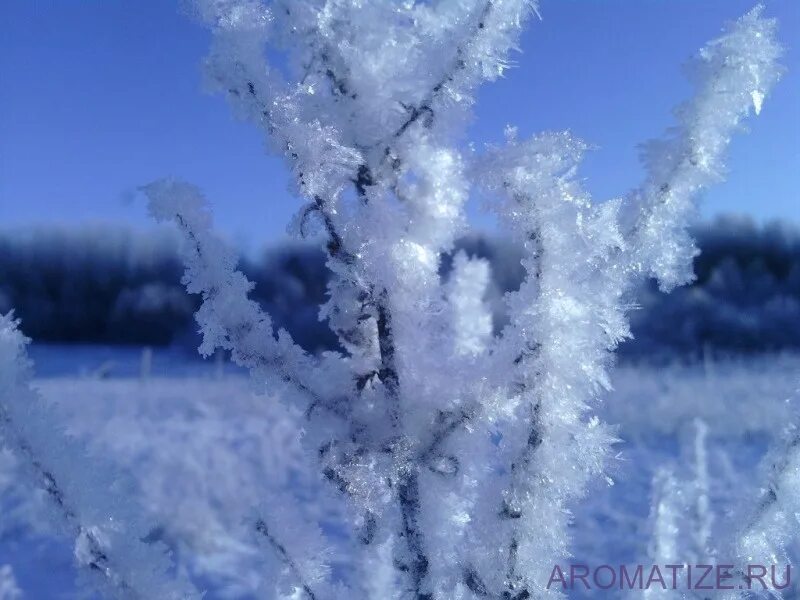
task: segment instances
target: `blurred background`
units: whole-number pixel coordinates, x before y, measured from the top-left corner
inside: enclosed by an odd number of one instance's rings
[[[300,204],[289,192],[282,160],[265,154],[259,131],[234,119],[222,98],[203,93],[201,65],[208,43],[207,33],[181,10],[180,2],[85,2],[12,0],[3,3],[0,47],[0,312],[14,308],[35,343],[190,348],[196,343],[191,315],[197,302],[182,292],[175,237],[148,221],[137,187],[166,175],[195,182],[209,195],[219,230],[241,251],[243,268],[256,285],[254,296],[310,349],[332,348],[336,343],[316,316],[316,306],[324,299],[326,273],[320,252],[290,240],[284,230]],[[597,201],[622,196],[642,178],[637,144],[661,134],[672,122],[671,110],[692,91],[680,65],[723,25],[750,8],[749,0],[631,2],[626,0],[542,2],[505,79],[482,89],[464,149],[501,139],[505,125],[516,125],[521,135],[568,128],[592,145],[581,174]],[[788,72],[747,134],[734,141],[727,180],[704,197],[696,233],[702,253],[696,262],[697,282],[667,297],[646,289],[633,316],[635,340],[624,345],[621,357],[651,359],[794,349],[800,344],[800,118],[800,77],[794,68],[800,64],[800,6],[793,0],[769,0],[765,10],[779,19]],[[517,254],[476,201],[468,209],[477,233],[460,244],[471,252],[491,258],[494,268],[496,326],[502,325],[502,293],[518,285],[521,275]]]
[[[195,299],[183,291],[175,232],[150,223],[136,188],[157,178],[175,176],[198,184],[208,195],[219,231],[241,252],[241,268],[256,285],[252,296],[309,351],[335,349],[336,340],[316,315],[329,277],[319,248],[290,239],[285,228],[300,204],[289,192],[283,162],[266,154],[259,131],[234,119],[222,98],[203,93],[201,64],[209,42],[207,33],[181,11],[180,1],[4,0],[0,6],[0,313],[14,309],[29,337],[40,390],[63,416],[66,428],[132,473],[141,484],[143,503],[165,522],[159,536],[212,598],[256,598],[259,564],[239,535],[240,515],[275,489],[302,492],[311,517],[337,523],[342,507],[324,496],[301,457],[292,413],[252,395],[241,374],[219,357],[203,363],[196,353]],[[733,141],[727,180],[704,197],[694,231],[701,253],[695,262],[696,282],[666,296],[645,285],[632,316],[634,338],[621,346],[614,388],[597,411],[620,427],[621,457],[609,472],[620,485],[599,491],[577,510],[576,556],[586,561],[635,560],[645,552],[652,475],[666,462],[690,456],[696,417],[708,423],[713,501],[724,513],[746,493],[739,482],[757,474],[757,463],[796,411],[787,401],[797,395],[800,362],[800,4],[795,0],[766,0],[766,13],[779,19],[787,72],[747,133]],[[570,130],[593,146],[580,173],[598,201],[622,196],[642,179],[637,144],[659,135],[672,124],[671,110],[692,92],[680,65],[728,21],[749,10],[752,0],[540,0],[541,18],[530,23],[506,78],[480,91],[473,121],[463,142],[464,152],[501,139],[506,125],[517,125],[521,137],[543,130]],[[42,529],[39,504],[14,484],[14,459],[0,452],[0,599],[74,597],[69,551]],[[460,240],[457,247],[492,261],[493,281],[489,296],[497,329],[504,325],[503,294],[521,283],[520,254],[475,201],[468,208],[475,232]]]

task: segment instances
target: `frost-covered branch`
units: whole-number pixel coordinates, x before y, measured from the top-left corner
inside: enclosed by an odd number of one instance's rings
[[[630,214],[625,232],[632,254],[631,261],[635,268],[658,279],[661,287],[666,291],[692,280],[691,264],[697,252],[687,230],[695,211],[695,201],[699,193],[723,178],[725,154],[734,133],[743,128],[743,120],[752,113],[759,114],[765,99],[782,72],[777,63],[782,50],[776,39],[776,20],[762,17],[763,6],[759,6],[726,27],[722,36],[707,44],[687,66],[696,91],[694,97],[676,110],[678,123],[664,139],[650,141],[644,146],[642,156],[647,172],[646,181],[628,197]]]
[[[435,111],[450,112],[454,104],[469,103],[467,92],[479,81],[496,77],[504,68],[504,54],[512,47],[527,6],[525,2],[481,2],[459,4],[397,5],[378,3],[276,3],[269,12],[255,3],[199,3],[199,12],[212,26],[215,42],[208,64],[209,77],[221,87],[242,114],[264,125],[274,144],[289,160],[301,194],[310,201],[298,220],[301,234],[315,214],[322,224],[334,276],[330,300],[323,312],[350,355],[355,385],[362,402],[376,403],[380,408],[350,428],[349,440],[324,445],[319,449],[324,462],[337,455],[335,463],[322,471],[349,494],[360,481],[347,471],[364,452],[379,452],[390,467],[401,513],[398,535],[409,543],[411,586],[418,590],[426,572],[420,532],[416,525],[417,481],[407,449],[419,442],[402,417],[408,402],[421,403],[404,369],[414,355],[421,355],[419,344],[430,332],[432,320],[445,304],[438,274],[438,255],[450,247],[463,222],[464,187],[456,184],[462,164],[457,154],[437,140],[447,133],[444,126],[434,131],[432,121]],[[290,51],[289,67],[297,76],[296,83],[285,83],[266,65],[260,44]],[[385,32],[375,35],[372,24],[380,22],[407,42],[402,49]],[[351,183],[357,196],[352,204],[342,194]],[[391,65],[401,71],[388,80],[382,71]],[[455,48],[447,47],[454,34],[460,41]],[[431,56],[442,56],[439,66],[432,66]],[[440,347],[445,341],[434,337],[431,344]],[[375,227],[382,229],[381,240],[374,236]],[[405,205],[393,206],[392,194]],[[372,56],[379,64],[364,61],[363,56]],[[389,429],[377,426],[386,417]],[[401,381],[410,389],[401,394]]]
[[[504,199],[495,207],[502,221],[525,249],[523,265],[528,273],[519,291],[507,296],[510,323],[496,345],[491,362],[496,373],[511,378],[506,382],[515,417],[503,423],[503,435],[511,460],[508,477],[499,495],[493,484],[486,492],[496,497],[494,510],[501,520],[493,535],[502,536],[495,544],[505,549],[498,564],[489,564],[482,584],[511,595],[543,589],[553,564],[568,553],[563,532],[567,523],[566,506],[581,494],[588,478],[601,472],[606,448],[614,439],[596,419],[585,419],[588,404],[608,383],[605,369],[609,350],[628,334],[620,300],[624,277],[609,262],[622,243],[616,227],[616,203],[593,207],[575,179],[575,169],[585,146],[567,134],[549,134],[518,143],[511,131],[507,147],[492,150],[482,161],[483,167],[476,176]]]
[[[19,460],[28,484],[45,492],[53,522],[62,534],[73,541],[75,560],[88,584],[108,597],[130,600],[148,600],[155,598],[182,600],[202,597],[191,584],[172,573],[173,566],[162,543],[145,541],[157,525],[146,518],[131,496],[129,485],[100,460],[89,455],[84,445],[66,434],[40,396],[30,386],[30,367],[25,348],[27,342],[12,315],[0,316],[0,440]]]
[[[651,508],[649,517],[650,539],[647,550],[649,562],[655,565],[682,565],[685,560],[679,542],[681,531],[680,525],[685,511],[685,500],[682,496],[682,490],[672,471],[661,467],[653,478]],[[662,589],[657,586],[648,587],[643,591],[632,592],[629,597],[642,596],[648,600],[659,599],[667,600],[684,597],[680,591]]]
[[[330,550],[318,527],[311,527],[303,521],[297,510],[293,505],[293,499],[287,496],[281,497],[275,496],[262,506],[249,521],[257,543],[274,556],[274,563],[281,566],[280,571],[273,576],[275,588],[270,590],[266,585],[262,586],[267,597],[294,597],[297,591],[301,591],[307,600],[324,600],[336,596],[336,590],[328,583]]]
[[[568,133],[544,134],[519,142],[512,133],[506,145],[467,159],[457,143],[478,85],[502,75],[524,20],[536,6],[521,0],[472,0],[421,2],[278,0],[267,7],[255,0],[197,0],[197,13],[212,28],[212,50],[206,64],[210,81],[228,97],[238,114],[261,125],[273,149],[286,158],[303,202],[293,228],[301,237],[320,234],[333,275],[321,314],[337,335],[344,353],[309,357],[246,296],[251,286],[236,269],[233,257],[212,234],[196,189],[164,181],[146,188],[155,217],[176,222],[187,240],[185,284],[204,299],[197,317],[204,335],[203,352],[220,346],[290,403],[301,397],[305,412],[303,443],[317,460],[323,477],[352,503],[361,578],[350,593],[379,599],[497,598],[519,600],[558,593],[545,589],[552,565],[569,553],[569,508],[601,472],[614,435],[592,412],[599,393],[609,387],[607,371],[616,345],[629,334],[626,316],[633,282],[643,274],[657,274],[666,288],[687,278],[678,272],[692,255],[684,230],[693,194],[715,178],[727,140],[754,101],[758,106],[777,75],[773,25],[754,10],[704,50],[698,63],[698,96],[681,111],[681,131],[648,151],[649,179],[629,198],[623,220],[620,201],[593,204],[575,175],[586,146]],[[484,299],[489,265],[459,254],[449,279],[442,275],[441,258],[466,229],[465,205],[474,187],[491,197],[501,222],[524,250],[525,282],[507,298],[509,324],[494,338]],[[324,552],[304,554],[278,520],[261,513],[254,528],[298,592],[315,598],[325,581]]]
[[[761,589],[755,581],[757,573],[755,569],[745,572],[741,570],[746,565],[770,566],[774,568],[793,563],[788,553],[792,544],[800,540],[800,523],[797,518],[800,513],[800,428],[795,424],[791,424],[784,433],[784,441],[781,447],[774,449],[764,462],[764,478],[760,496],[743,526],[739,528],[730,551],[739,562],[735,574],[742,582],[745,589]],[[745,592],[732,592],[730,598],[746,597]],[[760,583],[763,588],[763,579]]]
[[[173,221],[178,225],[184,237],[183,255],[186,265],[184,280],[189,292],[201,295],[203,302],[196,316],[204,337],[199,351],[205,356],[210,356],[218,348],[231,351],[234,362],[268,379],[277,371],[278,382],[287,384],[305,397],[306,405],[340,411],[345,409],[340,402],[310,376],[316,368],[336,369],[339,361],[333,353],[320,360],[311,357],[291,339],[288,333],[283,330],[275,332],[271,319],[248,295],[253,285],[236,267],[236,258],[233,252],[212,233],[209,214],[203,196],[196,187],[169,179],[146,185],[143,190],[149,199],[150,213],[158,221]]]
[[[708,432],[708,427],[705,422],[698,418],[693,421],[694,434],[693,453],[693,484],[694,492],[693,496],[695,528],[692,534],[694,545],[694,554],[698,563],[709,555],[713,521],[713,516],[710,505],[710,489],[706,440]]]

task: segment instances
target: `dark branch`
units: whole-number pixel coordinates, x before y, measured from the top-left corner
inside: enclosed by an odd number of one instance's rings
[[[257,352],[243,352],[238,341],[252,329],[254,324],[248,321],[241,321],[233,324],[226,324],[226,335],[235,349],[241,363],[249,368],[270,368],[279,373],[282,381],[292,386],[307,398],[308,404],[305,412],[309,418],[314,409],[318,407],[328,409],[334,414],[342,415],[346,408],[346,404],[338,399],[328,399],[324,398],[314,391],[303,379],[300,373],[288,371],[287,365],[290,361],[283,360],[282,356],[269,357]],[[203,248],[195,233],[180,213],[175,213],[175,220],[190,243],[193,252],[199,261],[206,265],[210,264],[204,254]],[[218,294],[218,290],[213,286],[204,292],[204,300],[211,298]]]
[[[93,533],[85,529],[80,523],[76,511],[68,505],[63,491],[54,474],[40,463],[28,442],[16,435],[16,449],[24,456],[39,480],[42,488],[60,513],[73,535],[77,538],[84,536],[87,540],[90,559],[87,565],[90,570],[99,572],[117,588],[131,592],[132,588],[128,582],[118,577],[110,562],[108,555],[102,550],[102,546]],[[0,418],[6,427],[15,428],[11,418],[5,409],[0,405]]]
[[[465,42],[457,47],[452,66],[434,86],[424,99],[416,106],[402,105],[408,113],[408,117],[391,135],[391,139],[396,139],[400,137],[415,123],[424,117],[424,126],[428,128],[432,127],[435,116],[433,108],[436,98],[449,83],[453,81],[458,73],[464,70],[467,64],[463,57],[468,43],[484,28],[484,22],[493,5],[492,0],[488,0],[483,7],[477,19],[477,23]],[[384,156],[390,155],[390,148],[386,147]]]
[[[391,400],[396,403],[399,389],[399,379],[395,364],[395,350],[391,327],[390,313],[387,304],[387,299],[385,291],[377,303],[377,328],[380,358],[380,368],[378,372],[378,377],[384,385]],[[396,422],[399,418],[399,413],[392,416]]]
[[[290,570],[299,583],[303,591],[307,596],[309,600],[316,600],[317,597],[310,586],[304,579],[296,563],[291,557],[286,549],[271,533],[264,520],[258,519],[255,524],[255,528],[256,532],[266,539],[268,543],[272,546],[278,556]]]
[[[400,505],[402,521],[402,536],[405,540],[410,556],[410,562],[402,564],[403,570],[407,570],[411,580],[415,600],[433,600],[432,594],[423,592],[422,588],[429,569],[429,562],[425,552],[423,538],[418,520],[420,508],[419,485],[417,473],[413,472],[404,476],[398,484],[398,498]]]

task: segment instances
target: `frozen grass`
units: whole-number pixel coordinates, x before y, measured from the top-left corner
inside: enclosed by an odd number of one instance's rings
[[[278,402],[254,394],[244,376],[219,376],[214,366],[194,369],[191,377],[111,378],[60,376],[36,380],[38,388],[63,418],[70,431],[89,440],[93,449],[135,475],[145,504],[162,526],[150,534],[168,543],[181,565],[208,592],[207,598],[253,598],[265,565],[242,524],[253,507],[277,495],[292,494],[308,519],[320,520],[333,543],[337,576],[347,578],[348,543],[341,523],[346,517],[343,506],[318,483],[313,469],[307,468],[296,432],[298,415],[286,411]],[[691,461],[691,422],[698,415],[707,423],[711,501],[717,515],[712,538],[722,537],[736,521],[728,519],[755,490],[754,472],[775,431],[797,410],[789,403],[800,383],[800,356],[786,356],[744,361],[669,368],[623,367],[614,376],[615,390],[602,405],[607,421],[619,424],[619,455],[612,472],[613,484],[599,482],[575,512],[575,562],[598,565],[639,562],[646,555],[652,477],[659,466],[674,462],[678,476],[685,476]],[[13,460],[0,454],[0,599],[14,599],[11,576],[26,598],[70,598],[74,592],[70,550],[53,540],[41,526],[39,502],[15,484]],[[136,372],[129,365],[120,372]]]
[[[687,366],[679,365],[664,367],[629,366],[616,369],[613,378],[615,390],[608,395],[602,409],[607,422],[618,424],[619,445],[611,482],[595,487],[577,510],[574,529],[576,562],[590,565],[651,562],[647,557],[647,547],[652,538],[648,518],[652,496],[652,481],[659,467],[668,466],[682,479],[692,478],[694,423],[698,417],[708,426],[707,451],[711,506],[716,516],[711,536],[712,543],[719,543],[735,533],[749,515],[760,482],[759,468],[767,450],[780,442],[777,437],[788,423],[796,422],[800,387],[800,355],[780,355]],[[800,592],[790,592],[787,598],[800,597]],[[800,549],[795,542],[794,557]]]

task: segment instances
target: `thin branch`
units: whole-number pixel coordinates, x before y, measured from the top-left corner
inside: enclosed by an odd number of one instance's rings
[[[15,454],[29,483],[45,492],[53,517],[58,517],[60,531],[72,539],[78,566],[94,575],[93,582],[103,593],[132,600],[146,600],[156,597],[172,600],[199,598],[200,594],[187,580],[168,575],[171,565],[163,545],[149,543],[146,535],[151,526],[135,500],[120,496],[119,477],[112,467],[90,455],[84,443],[66,434],[38,393],[31,386],[26,364],[25,340],[11,314],[0,317],[0,353],[8,361],[0,366],[4,376],[0,392],[0,443]]]
[[[255,524],[255,529],[257,533],[265,539],[288,568],[299,583],[308,600],[317,600],[318,596],[313,591],[310,585],[304,579],[296,563],[289,554],[284,545],[279,542],[270,532],[266,524],[262,519],[258,519]]]

